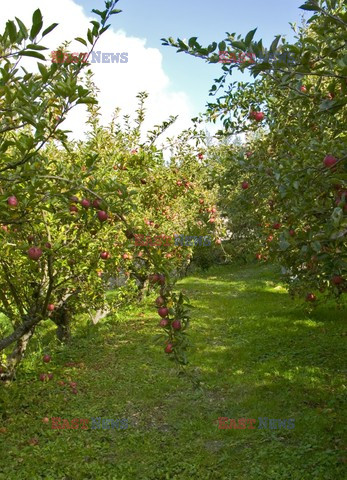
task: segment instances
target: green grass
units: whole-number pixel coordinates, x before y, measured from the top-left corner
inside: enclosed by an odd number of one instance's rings
[[[300,303],[292,301],[280,284],[275,270],[269,266],[226,267],[215,267],[204,274],[183,279],[179,285],[190,295],[192,306],[190,367],[180,376],[159,345],[153,343],[158,317],[148,298],[146,304],[104,320],[92,327],[86,327],[81,320],[74,328],[74,338],[69,347],[59,347],[51,340],[52,361],[47,367],[40,362],[42,352],[29,355],[12,385],[1,388],[2,427],[6,429],[0,436],[0,479],[13,480],[55,479],[198,480],[330,480],[342,479],[346,460],[346,451],[343,446],[346,401],[344,372],[346,308],[338,310],[332,305],[322,305],[309,315]],[[129,418],[128,430],[54,430],[40,421],[45,416],[68,418]],[[295,419],[295,429],[218,430],[217,417]],[[53,329],[42,326],[34,347],[43,345],[52,337]],[[56,384],[60,379],[77,381],[78,395]],[[54,372],[55,379],[45,384],[37,380],[38,372]],[[66,361],[83,362],[79,368],[63,368]],[[39,444],[33,447],[27,443],[34,436]]]

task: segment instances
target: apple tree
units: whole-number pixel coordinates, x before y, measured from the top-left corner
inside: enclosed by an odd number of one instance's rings
[[[220,150],[220,159],[224,170],[217,180],[223,193],[221,204],[227,216],[232,235],[239,238],[239,254],[249,255],[250,251],[259,259],[269,259],[279,264],[292,294],[298,294],[311,303],[317,303],[317,291],[340,298],[347,289],[346,235],[347,231],[347,178],[346,123],[347,83],[346,38],[347,14],[345,2],[341,0],[309,0],[300,8],[313,13],[304,27],[293,26],[298,40],[291,44],[278,34],[266,53],[261,40],[255,41],[256,28],[243,37],[232,33],[219,43],[202,47],[194,36],[187,42],[170,38],[163,43],[214,64],[219,61],[218,50],[244,56],[242,62],[228,61],[222,65],[222,75],[216,79],[209,94],[216,99],[207,103],[207,117],[215,121],[219,118],[223,122],[224,130],[221,135],[244,134],[244,145]],[[227,81],[235,69],[248,72],[255,78],[253,83]]]

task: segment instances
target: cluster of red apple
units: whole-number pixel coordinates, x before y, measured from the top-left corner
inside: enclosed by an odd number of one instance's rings
[[[71,393],[75,394],[75,396],[78,392],[76,386],[77,388],[77,383],[72,381],[68,382],[63,382],[65,381],[62,380],[58,381],[58,383],[59,386],[65,387],[69,386],[71,389]]]
[[[51,373],[41,373],[39,376],[39,380],[45,382],[43,381],[48,381],[53,379],[53,374]],[[44,355],[42,359],[44,363],[49,363],[51,360],[51,356],[46,354],[47,355]]]
[[[78,209],[76,205],[78,203],[85,209],[89,209],[91,206],[97,210],[97,216],[101,223],[108,219],[108,215],[106,211],[100,209],[101,205],[101,200],[97,198],[91,203],[88,199],[84,198],[80,201],[77,196],[72,196],[70,200],[72,202],[69,209],[72,214],[78,213]],[[35,261],[39,260],[43,254],[42,248],[38,246],[31,246],[27,251],[28,258]],[[10,208],[16,208],[19,204],[18,200],[16,196],[12,195],[13,196],[8,197],[7,202]],[[106,252],[102,252],[99,256],[103,259],[109,258],[109,254]],[[45,242],[44,248],[49,250],[53,247],[50,242]],[[28,235],[28,241],[31,242],[35,239],[33,235]]]
[[[65,386],[69,385],[73,394],[77,394],[78,392],[76,388],[78,383],[71,381],[67,383],[62,380],[61,380],[57,382],[59,386]],[[39,380],[45,382],[53,379],[53,374],[51,373],[41,373],[39,376]],[[51,355],[45,354],[42,359],[44,363],[50,363],[51,359]],[[76,365],[73,363],[69,363],[71,364],[66,364],[66,366],[71,366]]]
[[[251,111],[249,115],[249,118],[255,120],[256,122],[260,122],[264,119],[265,115],[263,112],[259,111]]]
[[[334,275],[330,280],[331,285],[332,285],[338,289],[341,290],[345,291],[347,283],[347,281],[340,275]],[[317,299],[316,295],[311,292],[306,295],[306,301],[314,303]],[[325,289],[321,290],[324,291],[324,290]]]
[[[98,198],[94,199],[92,202],[86,198],[79,200],[77,196],[72,196],[70,200],[71,202],[69,209],[72,214],[78,213],[78,208],[76,204],[80,204],[84,209],[88,209],[92,206],[94,209],[98,210],[97,213],[97,218],[102,222],[106,221],[108,219],[108,215],[106,211],[102,210],[101,209],[101,205],[102,201]]]
[[[149,281],[153,284],[157,283],[161,285],[160,296],[159,295],[155,301],[158,310],[158,314],[161,318],[159,325],[160,327],[165,328],[169,336],[165,349],[164,348],[165,353],[170,354],[174,352],[175,345],[174,332],[181,330],[182,326],[180,320],[176,319],[170,320],[169,315],[170,311],[168,307],[170,300],[168,299],[168,295],[164,293],[165,276],[161,274],[155,274],[149,276]]]
[[[124,165],[114,165],[113,168],[115,170],[121,170],[125,171],[128,170],[126,166]]]
[[[183,180],[178,180],[176,181],[176,185],[182,187],[180,186],[184,186],[186,190],[190,188],[192,189],[194,188],[194,184],[186,179],[181,179]]]
[[[199,210],[199,213],[204,213],[204,211],[205,211],[210,214],[210,217],[208,221],[210,223],[215,223],[216,221],[215,214],[217,214],[217,210],[216,206],[209,207],[204,210],[204,209],[202,206],[205,202],[203,198],[201,198],[200,197],[199,202],[201,206]]]

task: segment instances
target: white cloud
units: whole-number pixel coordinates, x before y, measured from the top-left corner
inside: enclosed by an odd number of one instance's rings
[[[170,136],[189,126],[191,117],[194,116],[192,106],[186,94],[181,91],[172,91],[170,80],[163,70],[161,53],[158,49],[146,47],[146,40],[128,36],[121,30],[115,31],[110,29],[103,34],[97,45],[96,50],[106,53],[128,53],[128,63],[94,63],[90,66],[94,74],[94,81],[100,91],[98,98],[104,124],[109,121],[115,108],[120,107],[123,114],[134,115],[137,104],[136,95],[141,91],[146,91],[150,94],[147,104],[147,120],[145,126],[149,128],[165,120],[171,115],[180,115],[177,123],[167,131]],[[2,30],[6,21],[17,16],[29,27],[31,23],[32,14],[36,8],[40,8],[44,18],[44,28],[55,22],[60,25],[47,36],[43,44],[51,50],[55,50],[64,40],[72,40],[78,36],[84,37],[89,26],[89,20],[84,13],[82,7],[76,4],[71,0],[60,0],[56,2],[49,0],[1,0],[2,6],[0,13],[0,26]],[[85,117],[85,107],[79,105],[70,113],[67,121],[63,124],[64,128],[72,130],[75,136],[81,138],[85,129],[84,123]],[[73,40],[70,47],[72,52],[85,52],[85,46]]]

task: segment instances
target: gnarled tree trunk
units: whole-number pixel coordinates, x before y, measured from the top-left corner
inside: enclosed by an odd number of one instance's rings
[[[71,336],[71,330],[70,326],[71,318],[71,314],[64,303],[60,308],[58,308],[50,318],[57,326],[56,334],[58,339],[62,342],[66,343],[70,340]]]
[[[16,368],[23,358],[28,345],[30,339],[34,333],[35,325],[27,332],[23,334],[21,338],[17,340],[16,345],[11,354],[7,358],[7,366],[6,371],[0,374],[0,380],[11,380],[15,379]]]

